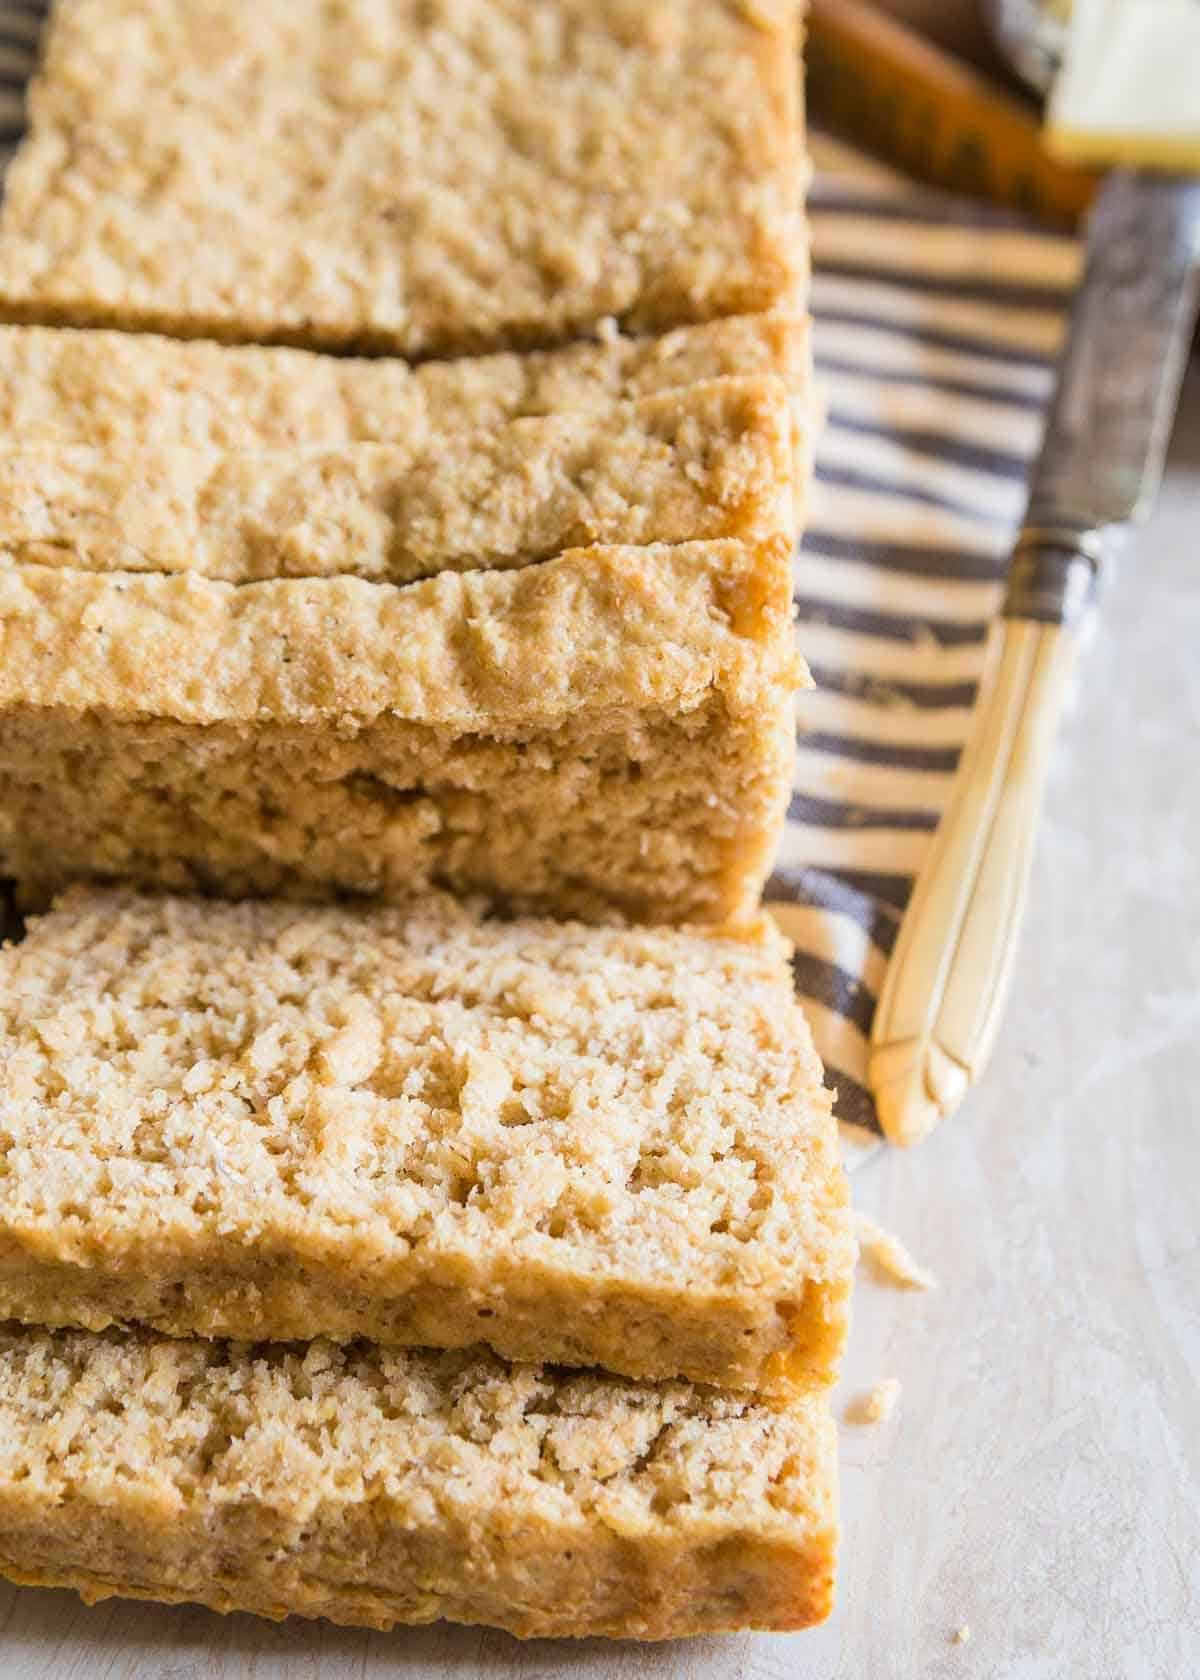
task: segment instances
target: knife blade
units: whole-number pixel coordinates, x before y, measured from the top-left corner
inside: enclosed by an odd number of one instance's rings
[[[1120,169],[1107,178],[1089,220],[1083,277],[1071,310],[1041,451],[1032,476],[1026,518],[1013,550],[1002,611],[1005,618],[1074,626],[1085,611],[1115,530],[1145,515],[1157,490],[1200,296],[1200,179]]]
[[[1098,530],[1131,521],[1146,513],[1157,489],[1200,295],[1200,179],[1120,169],[1107,178],[1089,220],[1083,278],[1072,309],[1040,455],[1031,480],[1028,522]]]

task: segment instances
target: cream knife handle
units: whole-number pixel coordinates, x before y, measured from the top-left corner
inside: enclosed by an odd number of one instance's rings
[[[985,677],[952,793],[914,887],[875,1013],[867,1074],[884,1134],[894,1143],[914,1144],[957,1107],[988,1059],[1010,979],[1047,771],[1076,650],[1076,627],[1093,585],[1100,542],[1095,532],[1027,527],[1016,548],[1004,614],[992,628]]]

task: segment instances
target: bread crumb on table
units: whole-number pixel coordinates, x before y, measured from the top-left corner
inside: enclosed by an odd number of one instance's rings
[[[866,1258],[878,1280],[895,1287],[925,1291],[937,1288],[937,1280],[933,1273],[919,1264],[897,1237],[860,1210],[855,1212],[855,1224],[861,1256]]]
[[[866,1394],[856,1397],[847,1407],[845,1416],[848,1422],[857,1425],[874,1425],[887,1421],[895,1409],[901,1393],[901,1384],[898,1378],[890,1377],[881,1380]]]
[[[969,1642],[971,1638],[971,1628],[967,1625],[963,1623],[955,1632],[951,1641],[957,1645],[963,1645]]]

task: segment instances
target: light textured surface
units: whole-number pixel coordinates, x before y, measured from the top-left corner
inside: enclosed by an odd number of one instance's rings
[[[1200,795],[1194,765],[1200,706],[1195,650],[1200,640],[1200,581],[1194,549],[1200,510],[1200,378],[1193,372],[1160,514],[1125,557],[1082,669],[1079,705],[1064,734],[1035,865],[1030,915],[1009,1010],[989,1076],[959,1117],[913,1154],[881,1154],[855,1177],[855,1194],[940,1277],[940,1289],[923,1295],[860,1282],[844,1390],[854,1395],[889,1373],[903,1382],[903,1407],[887,1428],[845,1435],[840,1605],[828,1628],[791,1638],[738,1638],[665,1648],[518,1646],[503,1636],[448,1629],[386,1636],[123,1605],[85,1612],[68,1594],[6,1593],[5,1658],[24,1680],[156,1680],[166,1671],[189,1680],[327,1680],[436,1680],[468,1674],[495,1680],[1123,1680],[1179,1680],[1200,1670],[1198,1383],[1200,1379],[1200,1132],[1196,1120],[1196,1047],[1200,1037]]]
[[[101,1329],[134,1320],[171,1333],[285,1340],[320,1334],[420,1347],[488,1345],[505,1356],[778,1392],[831,1381],[843,1344],[854,1244],[830,1098],[793,990],[786,944],[764,920],[738,938],[488,918],[439,894],[391,909],[244,904],[74,891],[0,957],[0,1106],[7,1142],[0,1192],[0,1318]]]
[[[240,583],[279,577],[355,576],[400,584],[445,571],[513,568],[593,544],[645,545],[729,537],[752,539],[794,532],[792,404],[782,380],[717,379],[590,413],[561,412],[434,440],[302,450],[218,452],[137,444],[78,448],[12,447],[0,451],[0,566],[28,564],[97,572],[190,573]]]
[[[290,1612],[385,1628],[394,1621],[481,1620],[528,1635],[550,1632],[628,1634],[660,1639],[726,1627],[804,1627],[828,1611],[836,1522],[835,1433],[824,1396],[778,1412],[681,1385],[651,1387],[462,1355],[380,1353],[368,1346],[248,1349],[213,1343],[18,1331],[0,1334],[0,1570],[36,1580],[69,1581],[93,1599],[120,1590],[283,1616]]]
[[[802,274],[795,61],[797,5],[784,0],[356,0],[204,0],[59,0],[30,111],[32,134],[10,174],[0,226],[0,299],[36,318],[138,324],[190,333],[426,353],[564,341],[611,317],[659,328],[769,306],[792,295]]]
[[[1194,367],[1162,504],[1150,527],[1133,539],[1106,594],[1052,775],[1010,1005],[989,1072],[957,1117],[916,1152],[886,1152],[855,1177],[854,1192],[940,1279],[928,1295],[859,1287],[847,1393],[892,1373],[903,1381],[902,1409],[885,1430],[843,1438],[847,1532],[839,1614],[828,1632],[796,1644],[795,1680],[1060,1680],[1174,1680],[1200,1672],[1200,1433],[1196,1426],[1200,1360],[1200,1135],[1195,1064],[1200,1037],[1200,793],[1194,748],[1200,723],[1200,578],[1194,558],[1200,506],[1200,370]],[[1118,700],[1108,677],[1118,667],[1128,675]],[[965,1648],[950,1643],[962,1624],[972,1629]]]

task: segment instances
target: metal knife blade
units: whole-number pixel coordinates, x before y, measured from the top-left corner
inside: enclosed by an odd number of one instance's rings
[[[1089,219],[1084,274],[1072,308],[1042,449],[1032,478],[1027,526],[1097,530],[1134,520],[1147,511],[1157,489],[1200,297],[1200,179],[1119,169],[1106,178]]]

